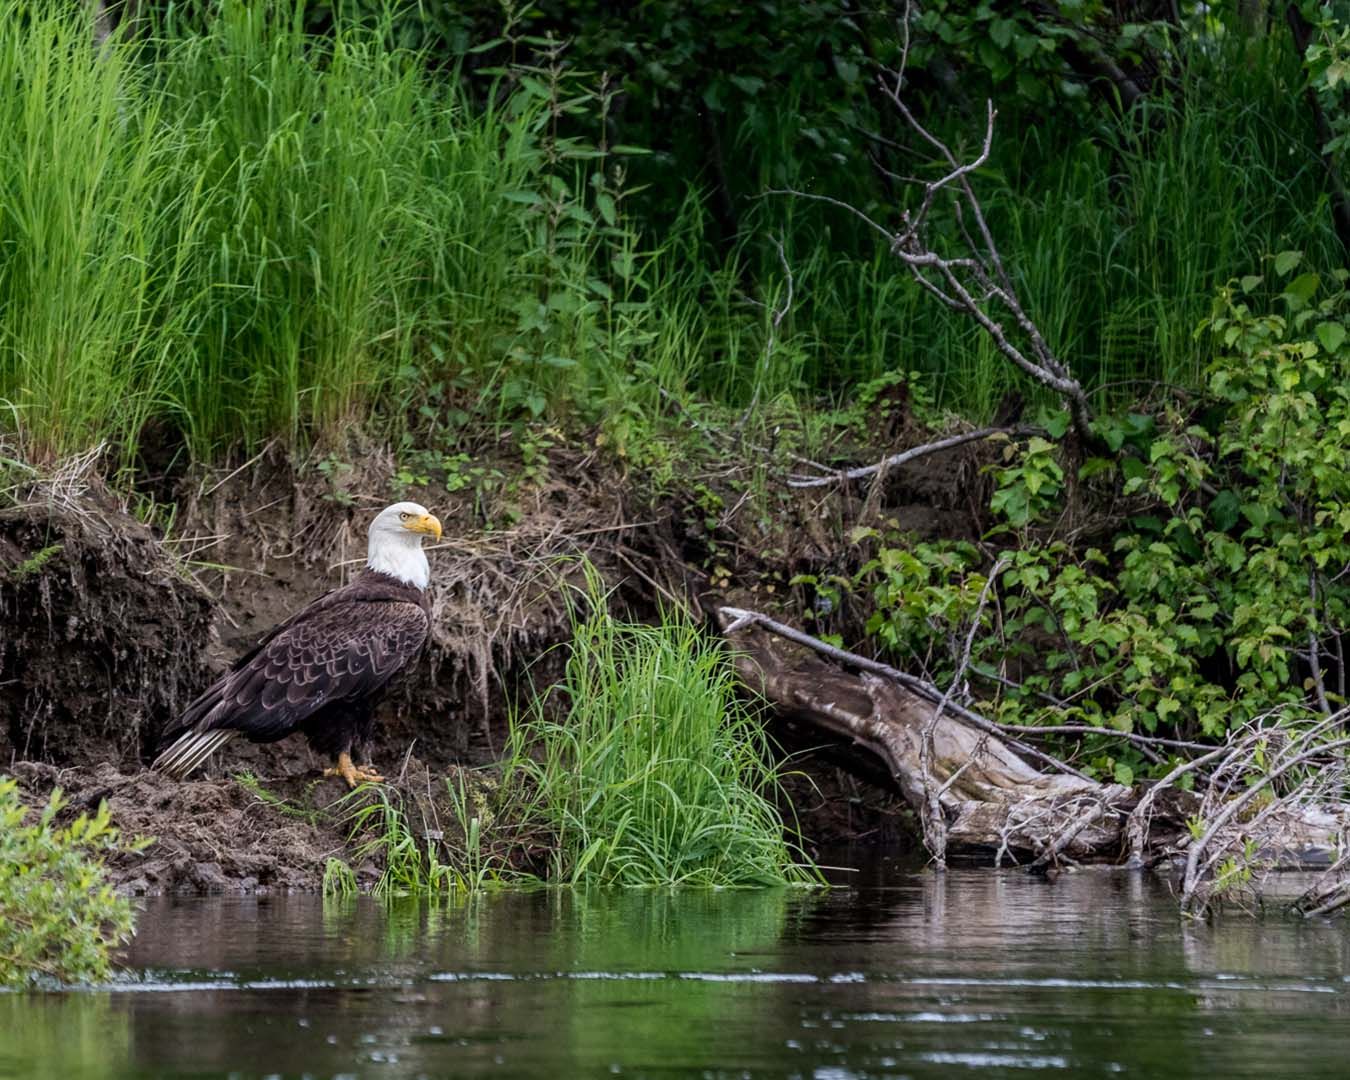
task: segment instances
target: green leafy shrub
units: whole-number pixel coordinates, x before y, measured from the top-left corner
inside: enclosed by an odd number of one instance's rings
[[[92,816],[83,814],[64,827],[54,822],[64,803],[58,788],[35,821],[18,798],[16,781],[0,778],[0,985],[26,986],[43,977],[64,983],[91,982],[107,978],[110,968],[110,951],[129,940],[134,928],[131,902],[116,895],[103,879],[99,853],[119,847],[119,832],[110,825],[106,803]]]
[[[1097,428],[1108,455],[1075,462],[1047,439],[1035,438],[999,473],[990,511],[999,523],[981,545],[941,543],[900,546],[889,537],[852,583],[868,592],[875,607],[867,628],[882,644],[941,682],[952,676],[969,621],[981,612],[972,668],[984,708],[1009,722],[1086,725],[1215,738],[1263,713],[1289,706],[1333,707],[1347,700],[1346,675],[1340,640],[1350,617],[1350,342],[1344,272],[1337,271],[1329,289],[1290,252],[1273,259],[1273,277],[1283,282],[1279,313],[1259,313],[1250,302],[1267,284],[1256,275],[1223,288],[1204,327],[1221,355],[1211,366],[1203,397],[1170,404],[1156,417],[1103,418]],[[978,600],[992,565],[998,568],[992,602],[980,610]],[[1121,775],[1122,758],[1100,763]]]
[[[814,870],[798,860],[784,836],[784,824],[770,799],[778,782],[761,729],[738,698],[734,674],[726,657],[684,618],[670,616],[658,627],[617,622],[599,604],[595,614],[577,627],[564,679],[553,691],[564,699],[556,719],[542,698],[513,727],[504,789],[527,789],[530,815],[556,837],[550,877],[557,882],[633,885],[693,884],[707,886],[765,885],[814,880]]]

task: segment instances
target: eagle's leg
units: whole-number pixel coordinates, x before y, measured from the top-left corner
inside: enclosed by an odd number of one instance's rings
[[[373,695],[360,702],[338,701],[311,715],[304,723],[302,728],[312,748],[322,754],[336,756],[336,765],[323,771],[325,776],[341,776],[351,789],[364,782],[381,783],[385,778],[371,765],[354,765],[352,758],[353,745],[368,743],[373,726],[373,703],[375,699]]]
[[[349,752],[343,751],[339,753],[336,766],[324,770],[324,776],[341,776],[352,789],[359,783],[366,782],[383,783],[384,777],[377,772],[372,765],[360,766],[354,766]]]

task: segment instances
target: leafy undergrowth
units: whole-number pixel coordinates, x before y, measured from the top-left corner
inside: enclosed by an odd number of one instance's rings
[[[16,781],[0,778],[0,986],[26,986],[41,981],[60,983],[89,983],[108,977],[111,952],[131,938],[134,922],[131,901],[116,895],[103,878],[100,854],[124,846],[118,830],[111,826],[106,803],[92,816],[82,814],[64,826],[55,821],[64,804],[59,787],[35,821],[20,800]]]
[[[1350,453],[1350,352],[1344,271],[1325,283],[1291,252],[1273,259],[1272,278],[1284,282],[1279,310],[1266,312],[1252,299],[1266,288],[1256,275],[1222,290],[1206,328],[1220,352],[1202,392],[1175,394],[1150,415],[1103,416],[1096,422],[1097,447],[1085,448],[1066,438],[1063,421],[1007,453],[990,505],[991,529],[977,542],[916,542],[895,531],[864,529],[856,536],[874,555],[852,579],[810,582],[830,600],[849,590],[867,596],[874,607],[866,629],[878,645],[946,686],[959,671],[984,713],[1017,725],[1076,726],[1191,740],[1223,739],[1263,715],[1330,714],[1348,701],[1343,636],[1350,622],[1350,483],[1344,465]],[[1162,753],[1089,739],[1088,768],[1127,784],[1144,770],[1159,776],[1172,766]]]

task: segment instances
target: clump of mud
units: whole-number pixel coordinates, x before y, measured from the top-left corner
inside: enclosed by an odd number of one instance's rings
[[[174,781],[152,771],[105,764],[63,769],[39,762],[19,762],[12,767],[22,801],[36,813],[59,787],[66,804],[57,818],[64,823],[104,803],[125,844],[104,857],[105,878],[120,892],[133,895],[251,893],[320,890],[330,858],[340,860],[353,872],[358,888],[369,892],[384,873],[387,850],[379,841],[386,828],[385,810],[396,816],[419,850],[437,849],[441,861],[452,863],[465,852],[466,842],[454,803],[457,792],[484,822],[481,844],[501,865],[526,863],[528,837],[511,822],[494,823],[489,812],[496,780],[480,770],[435,770],[409,756],[385,785],[352,793],[340,779],[325,777],[318,767],[271,770],[264,777],[239,768],[231,775]]]
[[[277,802],[265,801],[236,781],[206,779],[177,782],[145,769],[123,771],[111,763],[65,770],[38,762],[20,762],[12,768],[24,801],[37,808],[58,785],[69,803],[63,817],[94,811],[106,800],[112,820],[127,841],[145,837],[153,842],[141,852],[118,851],[105,858],[106,877],[120,891],[133,894],[251,892],[320,888],[326,857],[344,852],[342,830],[316,810],[308,813],[293,809],[282,801],[286,796],[299,796],[314,786],[314,779],[299,778],[277,785]],[[324,783],[328,798],[335,799],[347,790],[339,780]],[[357,874],[368,885],[375,872],[368,866]]]
[[[0,760],[37,759],[58,763],[101,761],[134,762],[150,750],[162,726],[182,709],[197,690],[212,618],[212,600],[181,571],[154,534],[105,494],[85,491],[79,501],[30,502],[0,511],[0,734]]]

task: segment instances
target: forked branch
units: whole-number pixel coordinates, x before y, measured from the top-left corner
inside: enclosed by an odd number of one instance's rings
[[[890,253],[900,260],[917,283],[939,302],[977,322],[1006,360],[1063,399],[1081,439],[1093,441],[1091,409],[1082,385],[1055,353],[1024,306],[1001,256],[971,178],[990,159],[996,115],[992,102],[987,102],[983,137],[975,154],[963,160],[915,115],[905,97],[904,66],[899,71],[883,73],[877,80],[884,97],[893,105],[913,133],[935,154],[942,175],[921,185],[917,206],[900,209],[898,227],[888,227],[858,208],[839,199],[796,190],[772,191],[826,203],[847,211],[886,239]],[[929,222],[935,204],[949,199],[966,249],[960,252],[940,251]],[[908,10],[903,28],[908,33]]]

